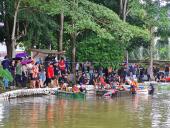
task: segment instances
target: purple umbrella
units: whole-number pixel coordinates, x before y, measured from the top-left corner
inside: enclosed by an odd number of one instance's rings
[[[28,54],[24,52],[22,53],[20,53],[16,54],[16,58],[20,58],[28,56]]]
[[[24,64],[22,65],[27,64],[28,64],[32,62],[32,59],[25,59],[27,60],[22,60],[21,64]]]

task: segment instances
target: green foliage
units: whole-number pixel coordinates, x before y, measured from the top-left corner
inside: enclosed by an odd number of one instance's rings
[[[11,83],[13,80],[13,78],[11,74],[7,69],[5,71],[0,65],[0,81],[1,83],[0,84],[2,84],[2,79],[5,78],[9,80]]]
[[[80,62],[84,62],[88,60],[88,61],[92,62],[97,66],[105,66],[103,67],[114,66],[112,67],[117,68],[122,62],[124,58],[124,48],[120,42],[117,42],[113,40],[112,41],[104,39],[99,38],[94,34],[90,35],[92,36],[88,36],[88,37],[78,44],[77,49],[78,47],[77,51],[78,59]]]
[[[111,39],[118,38],[118,40],[127,41],[128,41],[135,36],[137,36],[142,37],[148,39],[149,33],[145,30],[143,30],[137,27],[132,26],[120,20],[119,16],[114,12],[106,7],[98,4],[96,4],[87,0],[80,0],[75,3],[71,1],[63,0],[64,1],[56,0],[51,0],[48,2],[46,2],[42,4],[39,8],[43,11],[50,15],[56,15],[62,13],[60,12],[64,12],[64,15],[74,21],[75,27],[73,28],[71,24],[70,20],[65,22],[65,32],[69,34],[73,33],[74,32],[81,32],[85,30],[90,30],[94,32],[101,38],[107,39]]]
[[[134,0],[128,0],[128,9],[130,12],[127,18],[128,23],[122,21],[118,15],[119,11],[119,0],[77,0],[73,1],[67,0],[22,0],[21,6],[18,15],[18,22],[20,30],[20,34],[26,25],[27,32],[25,37],[21,38],[18,42],[22,42],[26,48],[26,49],[35,46],[38,48],[47,48],[51,42],[53,49],[57,49],[57,43],[59,35],[58,33],[59,29],[59,15],[61,12],[64,13],[65,18],[64,25],[64,46],[63,44],[65,50],[70,50],[71,46],[71,36],[76,33],[77,39],[77,46],[78,54],[78,59],[84,61],[93,58],[93,60],[99,62],[108,62],[109,59],[114,66],[116,63],[120,63],[124,58],[124,50],[128,49],[129,50],[136,49],[134,48],[143,45],[148,45],[148,39],[149,41],[151,36],[149,33],[149,25],[159,25],[160,21],[162,23],[167,19],[159,18],[159,24],[157,21],[158,8],[157,3],[153,3],[147,1],[148,4],[142,4],[138,1]],[[7,0],[6,3],[9,4],[8,9],[9,7],[8,15],[11,19],[13,15],[14,11],[14,1]],[[166,13],[166,8],[160,10],[160,17],[165,17]],[[89,36],[85,35],[86,32],[92,33],[95,35]],[[102,58],[100,58],[100,52],[103,51]],[[107,60],[102,61],[105,57]],[[107,54],[106,51],[110,51]],[[91,54],[91,57],[87,57]],[[89,46],[92,45],[93,47]]]

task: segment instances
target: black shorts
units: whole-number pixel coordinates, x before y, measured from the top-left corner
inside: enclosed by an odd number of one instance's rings
[[[33,78],[31,73],[31,80],[38,80],[40,78],[37,77]]]
[[[65,70],[61,70],[61,74],[65,74]]]
[[[38,78],[31,78],[31,80],[38,80]]]

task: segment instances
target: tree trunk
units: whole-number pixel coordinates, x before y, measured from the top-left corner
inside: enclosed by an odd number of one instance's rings
[[[120,4],[119,7],[120,5],[119,14],[120,18],[125,22],[126,22],[126,20],[128,12],[128,0],[120,0]]]
[[[16,9],[14,14],[14,18],[13,25],[12,35],[11,40],[12,38],[12,45],[11,43],[12,47],[12,57],[15,57],[15,53],[16,55],[15,51],[16,41],[16,37],[15,33],[16,31],[16,27],[17,17],[18,13],[21,0],[19,0],[17,4]]]
[[[76,33],[73,33],[72,36],[72,70],[74,77],[74,82],[76,82],[76,69],[75,65],[76,59]],[[73,24],[73,26],[74,26],[74,25]]]
[[[9,58],[12,58],[12,44],[11,46],[12,43],[10,29],[9,24],[10,24],[6,17],[5,18],[4,24],[5,30],[5,36],[6,40],[5,41],[6,45],[7,55]]]
[[[127,8],[128,0],[124,0],[123,11],[123,21],[126,22],[126,20],[127,14],[126,16]]]
[[[5,44],[6,42],[7,55],[9,58],[12,58],[12,45],[10,44],[12,44],[11,40],[6,40]]]
[[[119,16],[122,17],[123,4],[123,0],[120,0],[120,7],[119,12]]]
[[[64,14],[63,11],[60,15],[60,31],[59,44],[59,52],[63,51],[63,36],[64,22]]]
[[[75,68],[76,64],[75,66],[76,58],[76,44],[77,32],[76,31],[71,34],[72,42],[72,72],[74,76],[74,82],[76,83],[77,82],[76,75],[76,66]],[[75,29],[75,24],[73,19],[72,21],[72,27],[74,31]],[[78,1],[79,0],[74,0],[74,4],[76,4],[78,9]],[[77,8],[73,8],[74,11],[77,11],[75,9]]]
[[[150,79],[153,80],[154,80],[153,69],[153,63],[154,59],[153,57],[154,47],[153,49],[154,45],[154,28],[153,26],[150,30],[151,38],[150,51],[150,67],[149,65],[150,71]]]

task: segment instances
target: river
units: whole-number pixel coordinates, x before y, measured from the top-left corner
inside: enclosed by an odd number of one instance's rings
[[[61,128],[166,128],[170,127],[170,95],[167,91],[166,93],[160,93],[153,96],[141,96],[125,97],[109,99],[105,99],[89,96],[84,100],[62,99],[55,96],[31,97],[27,98],[13,99],[9,101],[0,102],[0,128]]]

